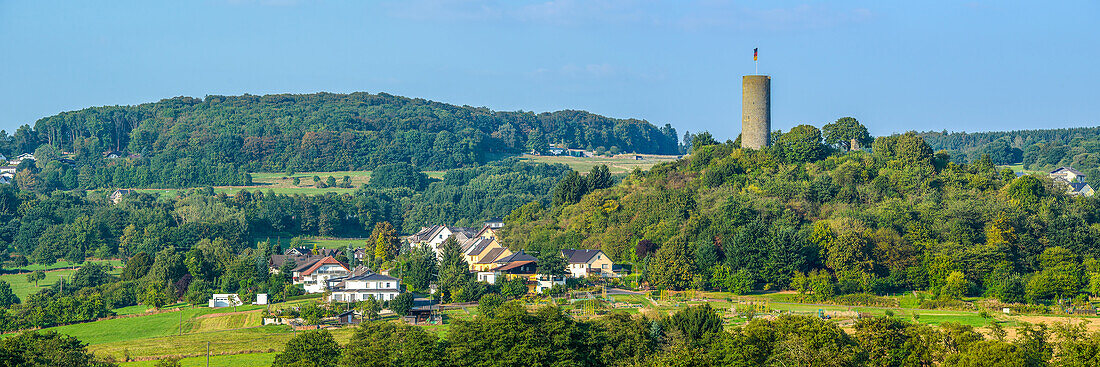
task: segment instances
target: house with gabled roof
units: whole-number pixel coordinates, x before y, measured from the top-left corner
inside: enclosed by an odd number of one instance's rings
[[[120,203],[123,198],[127,195],[131,194],[134,191],[130,189],[117,189],[110,195],[110,199],[114,205]]]
[[[445,240],[453,236],[459,244],[477,235],[479,229],[468,227],[456,227],[441,225],[435,225],[423,228],[415,234],[408,237],[407,240],[410,246],[429,246],[440,258],[442,253],[440,246]]]
[[[1054,170],[1049,173],[1049,177],[1056,179],[1061,179],[1067,182],[1084,182],[1086,178],[1086,175],[1075,169],[1071,167],[1061,167]]]
[[[1072,196],[1092,196],[1095,192],[1093,188],[1087,183],[1081,182],[1068,182],[1068,188],[1067,193]]]
[[[561,254],[566,258],[568,263],[567,268],[571,277],[582,278],[590,275],[609,276],[614,276],[614,263],[601,250],[595,249],[564,249]]]
[[[293,270],[292,279],[294,284],[301,284],[307,293],[317,293],[324,292],[328,287],[328,280],[331,278],[346,277],[350,274],[351,268],[346,264],[337,260],[331,256],[327,256],[321,259],[305,263],[300,265]]]
[[[8,161],[9,164],[17,166],[21,163],[26,160],[35,160],[35,158],[33,154],[29,153],[22,153],[15,158]]]
[[[465,259],[470,266],[470,270],[475,271],[489,270],[494,267],[495,261],[500,258],[511,255],[512,252],[500,244],[496,238],[472,238],[463,243],[463,252]]]

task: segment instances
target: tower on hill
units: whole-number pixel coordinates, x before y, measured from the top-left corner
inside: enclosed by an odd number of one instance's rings
[[[743,96],[741,146],[745,148],[760,149],[770,146],[770,133],[771,129],[770,112],[770,76],[762,75],[744,75],[743,79],[742,98]]]

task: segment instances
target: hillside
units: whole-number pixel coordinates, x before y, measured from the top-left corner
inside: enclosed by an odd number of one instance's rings
[[[548,207],[535,203],[519,208],[507,217],[502,242],[536,251],[551,248],[601,248],[618,262],[633,262],[644,280],[659,289],[718,289],[745,292],[751,289],[793,289],[827,299],[834,288],[837,294],[928,290],[947,299],[983,294],[1009,302],[1037,302],[1058,296],[1073,298],[1100,269],[1095,266],[1100,236],[1097,198],[1071,198],[1043,177],[1023,176],[997,170],[991,165],[959,165],[946,160],[914,133],[876,139],[873,153],[855,152],[803,159],[802,151],[822,149],[820,135],[809,133],[806,139],[782,135],[778,145],[763,151],[741,149],[731,144],[699,146],[689,158],[629,175],[621,184],[585,193],[565,180],[555,191],[555,204]],[[814,284],[830,285],[813,291]]]
[[[669,124],[659,128],[643,120],[610,118],[582,111],[568,110],[544,113],[494,111],[481,107],[462,106],[385,94],[356,93],[348,94],[321,93],[296,95],[178,97],[134,106],[94,107],[39,119],[32,129],[25,126],[3,140],[0,152],[11,157],[23,152],[33,152],[47,144],[60,152],[40,152],[48,156],[73,151],[77,170],[70,175],[75,182],[79,173],[89,177],[86,184],[122,187],[184,187],[198,185],[244,185],[246,172],[369,170],[384,164],[405,162],[427,171],[478,165],[499,156],[546,149],[548,142],[584,149],[675,155],[679,150],[677,134]],[[103,159],[105,152],[120,152],[123,156],[134,155],[132,159]]]
[[[963,132],[925,132],[919,133],[935,151],[944,150],[951,154],[953,162],[966,163],[978,160],[984,154],[988,154],[994,163],[1004,165],[1022,163],[1025,170],[1047,171],[1064,166],[1071,166],[1094,178],[1100,171],[1100,127],[1078,128],[969,133]]]

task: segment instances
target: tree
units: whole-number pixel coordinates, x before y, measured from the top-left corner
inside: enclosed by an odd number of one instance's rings
[[[10,309],[11,306],[20,303],[21,301],[12,291],[9,283],[5,281],[0,280],[0,308],[5,309]]]
[[[27,274],[27,282],[34,282],[36,287],[39,285],[39,281],[45,279],[46,275],[43,270],[37,270]]]
[[[414,248],[405,255],[406,259],[402,264],[401,272],[402,282],[412,291],[422,292],[428,290],[431,283],[436,280],[437,268],[437,261],[436,254],[427,246],[419,246]]]
[[[562,276],[567,273],[568,262],[560,251],[545,249],[538,253],[537,260],[538,258],[536,273],[552,278]]]
[[[292,185],[295,186],[299,186],[300,184],[300,178],[298,177],[293,177],[292,181]]]
[[[614,183],[608,167],[601,164],[593,167],[586,178],[588,186],[588,191],[592,191],[611,187]]]
[[[419,191],[423,190],[429,181],[428,176],[408,163],[395,163],[378,166],[372,173],[371,178],[368,182],[369,186],[381,188],[393,188],[404,187]]]
[[[495,311],[504,303],[504,299],[500,295],[492,293],[482,295],[478,302],[478,311],[482,317],[490,318],[495,317]]]
[[[0,339],[0,359],[4,366],[22,367],[37,366],[92,367],[105,367],[116,366],[115,364],[97,360],[93,354],[87,351],[86,345],[76,338],[51,331],[29,331]]]
[[[121,280],[128,281],[140,279],[146,275],[155,260],[145,252],[138,252],[126,262],[126,265],[122,271]]]
[[[855,151],[870,145],[873,141],[866,127],[860,123],[855,118],[849,117],[843,117],[833,123],[827,124],[822,127],[822,133],[824,137],[825,144],[845,150]]]
[[[461,248],[456,240],[453,236],[448,238],[440,245],[441,255],[439,262],[439,289],[445,302],[451,301],[451,295],[454,291],[463,287],[470,279],[469,266],[464,257]]]
[[[718,141],[713,138],[712,134],[708,131],[703,131],[705,132],[698,133],[692,136],[693,137],[690,139],[691,149],[693,153],[696,149],[711,145],[717,145]]]
[[[588,191],[588,186],[584,178],[579,175],[576,171],[570,171],[570,173],[558,183],[553,192],[553,204],[556,206],[569,205],[578,202]]]
[[[952,271],[945,280],[939,291],[940,298],[959,300],[967,293],[969,287],[969,283],[962,272],[958,271]]]
[[[413,294],[408,292],[405,292],[398,295],[389,301],[389,309],[399,316],[402,317],[406,316],[414,304],[414,300],[415,298]]]
[[[793,128],[788,132],[780,136],[779,143],[785,151],[788,160],[794,162],[812,162],[818,160],[826,154],[826,147],[821,143],[821,133],[816,127],[809,125],[800,125]]]
[[[393,226],[388,222],[380,222],[375,224],[374,228],[371,235],[371,242],[374,246],[374,257],[380,261],[388,261],[396,257],[400,249],[400,241]]]
[[[382,305],[379,300],[372,296],[369,296],[363,301],[359,303],[360,310],[365,318],[368,320],[372,320],[376,319],[379,315],[379,313],[382,309]]]
[[[659,289],[678,290],[685,289],[690,283],[694,274],[694,265],[691,258],[686,244],[674,241],[665,245],[658,249],[651,267],[649,278],[652,284]]]
[[[326,330],[314,331],[306,331],[289,340],[283,352],[276,355],[272,365],[276,367],[325,367],[336,366],[340,355],[340,347],[331,334]]]
[[[723,328],[722,318],[718,314],[716,310],[711,307],[709,303],[704,303],[703,305],[697,306],[690,306],[674,314],[669,322],[671,329],[678,331],[691,343],[700,343],[710,334],[722,332]]]

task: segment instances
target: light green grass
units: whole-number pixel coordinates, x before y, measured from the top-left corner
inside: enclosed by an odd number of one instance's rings
[[[292,195],[322,195],[327,193],[348,194],[353,193],[369,181],[373,171],[336,171],[334,172],[300,172],[292,175],[276,172],[261,172],[251,173],[254,185],[250,186],[218,186],[212,187],[216,193],[224,193],[228,195],[233,195],[243,189],[252,192],[259,190],[265,193],[270,191],[277,194]],[[322,188],[314,186],[313,176],[317,176],[324,182],[329,175],[336,179],[337,183],[341,183],[344,176],[348,176],[352,187],[348,188],[332,187]],[[155,194],[165,197],[177,197],[191,188],[183,189],[134,189],[134,191]],[[441,179],[447,171],[424,171],[430,178]],[[301,180],[298,186],[293,185],[293,180],[296,176]]]
[[[81,267],[85,263],[76,263],[63,260],[60,260],[55,263],[50,265],[34,264],[21,267],[9,268],[3,268],[7,271],[25,271],[48,270],[64,269],[77,268]],[[122,260],[94,260],[90,262],[101,263],[106,262],[113,267],[122,266]]]
[[[1028,170],[1024,169],[1022,162],[1018,164],[997,166],[998,169],[1006,168],[1010,168],[1015,172],[1022,172],[1026,174],[1045,174],[1048,172],[1032,170]]]
[[[0,276],[0,279],[10,284],[13,293],[23,301],[30,295],[36,293],[41,289],[48,287],[56,283],[63,277],[69,278],[77,270],[69,269],[64,270],[57,270],[47,271],[44,279],[38,282],[38,286],[33,282],[27,282],[27,273],[15,274],[7,274]]]
[[[357,248],[361,247],[368,248],[368,244],[369,240],[365,239],[347,238],[304,238],[305,246],[311,248],[316,244],[318,248],[339,248],[349,246],[353,248]],[[258,237],[253,239],[256,243],[269,240],[273,242],[278,241],[283,249],[290,248],[291,237]]]
[[[275,358],[276,353],[253,353],[249,354],[245,354],[214,356],[209,357],[209,367],[249,367],[270,366]],[[203,367],[207,366],[207,357],[201,356],[180,359],[180,364],[185,367]],[[157,360],[120,363],[120,367],[152,367],[156,365]]]
[[[87,348],[97,355],[104,357],[109,356],[121,361],[127,352],[133,357],[168,356],[200,356],[206,354],[208,342],[212,354],[267,353],[282,351],[286,343],[297,334],[287,326],[270,326],[199,333],[191,333],[180,336],[173,335],[161,337],[140,339],[92,345]],[[355,328],[330,329],[339,344],[346,344]]]
[[[114,312],[118,315],[125,315],[142,314],[147,312],[152,309],[152,307],[143,305],[136,305],[132,306],[124,307],[112,310]]]
[[[552,164],[559,163],[568,165],[574,170],[584,173],[589,172],[593,166],[604,164],[608,166],[611,173],[628,173],[632,171],[636,168],[647,170],[654,165],[659,163],[672,161],[676,160],[676,156],[642,155],[646,159],[640,160],[636,160],[632,158],[592,157],[548,156],[525,155],[520,156],[520,160],[530,162]]]

